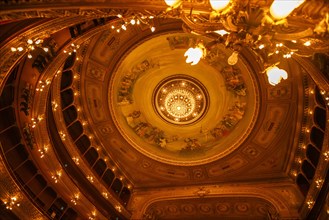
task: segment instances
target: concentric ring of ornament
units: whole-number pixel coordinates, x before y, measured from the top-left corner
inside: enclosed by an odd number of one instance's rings
[[[178,125],[185,125],[193,123],[201,119],[204,115],[207,109],[209,104],[209,100],[207,91],[203,85],[199,81],[192,77],[185,75],[175,75],[164,79],[157,85],[154,91],[153,96],[153,105],[158,115],[167,122]]]

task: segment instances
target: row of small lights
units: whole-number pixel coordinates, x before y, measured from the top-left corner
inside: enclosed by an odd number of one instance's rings
[[[20,204],[16,202],[17,198],[16,197],[12,197],[10,201],[5,201],[4,203],[6,206],[6,208],[12,210],[13,206],[19,206]],[[56,171],[51,176],[55,184],[58,183],[62,175],[62,170],[60,169]],[[46,80],[45,82],[40,80],[38,84],[39,85],[36,89],[37,92],[41,92],[44,90],[45,86],[50,84],[50,80]],[[39,115],[39,116],[35,118],[31,118],[32,126],[30,127],[34,128],[38,125],[37,124],[43,120],[43,115]],[[38,149],[39,155],[40,153],[40,158],[44,158],[49,149],[49,145],[46,145],[41,148]],[[76,206],[80,196],[80,194],[79,193],[75,193],[71,201]],[[56,110],[58,106],[57,102],[52,102],[53,109]],[[65,134],[61,132],[61,137],[65,139]],[[19,52],[20,51],[22,49],[18,48]]]
[[[26,41],[26,45],[24,47],[20,46],[16,48],[17,47],[11,47],[11,51],[14,52],[21,52],[25,50],[26,50],[28,54],[27,56],[30,60],[33,57],[31,53],[33,51],[37,48],[41,48],[42,49],[46,52],[50,51],[48,47],[42,47],[41,43],[44,41],[42,39],[38,39],[32,40],[33,39],[29,39]]]
[[[40,40],[36,40],[34,41],[30,39],[27,42],[27,46],[26,50],[28,51],[28,58],[32,58],[30,51],[34,50],[37,47],[42,47],[40,46],[36,46],[43,42]],[[121,30],[127,30],[127,25],[130,23],[131,25],[140,24],[140,19],[131,18],[130,22],[123,23],[120,28],[114,26],[110,27],[117,30],[118,33]],[[5,204],[9,204],[5,207],[10,210],[15,204],[19,207],[19,203],[16,203],[17,198],[13,196],[9,202],[5,202]],[[61,171],[57,171],[56,174],[52,175],[52,179],[57,183],[62,174]],[[71,43],[72,51],[68,50],[64,50],[64,53],[72,54],[72,52],[76,52],[76,49],[80,47]],[[323,183],[323,179],[319,179],[315,181],[316,183],[316,188],[320,188]],[[329,94],[324,91],[321,91],[321,94],[324,95],[326,94],[325,100],[327,101],[327,105],[329,106]],[[75,194],[71,202],[76,205],[79,198],[78,194]],[[12,47],[11,50],[13,52],[19,51],[20,52],[24,50],[23,47],[18,47],[16,48]],[[48,149],[46,146],[43,150],[38,149],[42,158]],[[325,161],[329,161],[329,151],[327,151],[322,154],[325,156]],[[41,86],[35,90],[37,91],[43,91],[44,86],[43,82],[39,82]],[[285,58],[290,58],[294,51],[292,51],[282,56]],[[307,203],[310,209],[314,204],[314,200],[309,200]],[[32,119],[33,123],[32,127],[35,127],[36,123],[40,121],[38,116],[37,120]],[[96,211],[94,211],[89,219],[95,219]],[[60,132],[62,140],[65,140],[65,136],[64,132]],[[87,179],[93,183],[93,176],[87,176]],[[78,166],[79,164],[79,159],[74,157],[73,159]],[[310,40],[304,43],[305,46],[311,46]],[[155,31],[155,27],[151,26],[150,28],[153,33]],[[279,48],[283,46],[282,43],[275,45]],[[116,206],[119,212],[121,212],[121,206]],[[262,44],[259,47],[259,49],[262,49],[266,46]],[[48,53],[48,48],[44,47],[43,50]],[[277,54],[281,51],[277,50],[274,52]],[[301,163],[301,159],[299,157],[298,163]],[[122,15],[118,15],[119,18],[122,18]],[[150,16],[149,19],[153,19],[153,16]],[[306,150],[306,145],[302,148]],[[144,15],[141,19],[145,19]],[[107,193],[103,193],[103,195],[107,195]],[[115,166],[112,170],[113,171],[115,170]],[[122,180],[122,177],[119,178]],[[58,106],[56,103],[56,107]]]
[[[28,39],[26,45],[17,47],[11,47],[11,51],[14,52],[21,52],[25,51],[28,53],[27,56],[30,59],[34,58],[33,57],[31,53],[37,48],[40,48],[46,52],[50,51],[48,47],[42,47],[41,44],[44,41],[41,39],[35,39],[37,40]],[[67,49],[63,50],[64,53],[70,55],[72,55],[72,53],[76,53],[79,48],[81,46],[73,43],[71,43]],[[75,58],[78,60],[79,60],[79,58]]]
[[[59,181],[62,175],[62,170],[57,170],[59,171],[55,171],[57,172],[50,177],[53,179],[53,180],[56,185]],[[78,202],[80,198],[80,192],[76,192],[78,193],[74,193],[70,201],[72,204],[76,206],[77,204],[78,206]],[[96,211],[92,212],[94,213],[95,212],[96,214]],[[93,216],[92,214],[91,216]]]
[[[44,41],[42,40],[35,40],[28,39],[26,49],[28,53],[28,58],[30,59],[32,58],[31,51],[35,50],[35,48],[39,47],[41,48],[40,44]],[[44,87],[52,82],[49,80],[44,81],[46,82],[40,80],[36,89],[37,92],[41,92],[46,88]],[[62,52],[69,54],[76,53],[79,46],[72,43],[68,49]],[[54,183],[58,183],[62,175],[62,170],[58,170],[50,177],[53,179]],[[16,202],[17,198],[12,196],[11,201],[5,201],[6,209],[12,209]],[[37,125],[43,118],[41,115],[36,118],[31,119],[32,128],[35,128]],[[40,158],[44,158],[45,155],[48,151],[48,146],[44,146],[43,148],[39,148],[38,151],[40,154]],[[79,194],[75,194],[71,200],[71,201],[76,206],[79,198]],[[13,48],[13,46],[10,51],[14,52],[18,51],[19,53],[25,49],[22,47]],[[66,136],[64,132],[60,131],[59,133],[62,140],[66,140]],[[73,161],[79,166],[79,159],[76,157],[72,157]],[[53,109],[56,110],[58,106],[57,102],[52,102]],[[95,219],[96,213],[94,211],[89,219]],[[91,182],[93,182],[93,176],[87,176],[87,179]],[[121,206],[117,204],[116,209],[121,213]],[[48,53],[48,48],[44,47],[43,50]],[[117,169],[113,166],[112,171],[114,171]],[[134,25],[133,18],[130,23]],[[141,20],[137,20],[137,24],[139,24]],[[104,191],[103,196],[108,195]],[[75,74],[73,78],[78,78]],[[89,136],[90,140],[94,136]],[[123,180],[122,176],[118,179]],[[154,27],[152,27],[151,30],[154,31]],[[131,188],[131,185],[128,185],[128,188]],[[78,56],[75,60],[79,60]],[[73,94],[78,95],[76,92]],[[19,202],[16,205],[19,206]],[[126,30],[123,26],[121,27]],[[107,161],[106,157],[104,160]],[[96,149],[99,150],[99,148]]]
[[[151,25],[149,21],[150,20],[151,20],[155,17],[153,16],[145,16],[143,15],[139,17],[135,16],[131,17],[130,20],[125,18],[120,14],[118,14],[117,17],[121,19],[122,19],[122,23],[118,22],[120,24],[116,25],[112,25],[111,28],[112,30],[116,30],[117,33],[120,33],[121,30],[126,31],[129,24],[130,25],[137,25],[144,24],[149,26],[152,33],[153,32],[155,31],[155,26]]]
[[[30,53],[37,48],[42,48],[46,53],[50,50],[46,47],[42,47],[41,44],[44,41],[40,39],[33,40],[28,38],[27,44],[25,49],[28,53],[27,57],[30,59],[34,56]],[[15,206],[21,206],[17,201],[17,197],[11,197],[9,200],[4,202],[6,208],[11,210]],[[44,81],[46,82],[40,80],[36,89],[37,92],[41,92],[46,88],[44,87],[52,82],[49,80]],[[54,183],[58,183],[62,175],[62,170],[60,169],[50,176],[53,179]],[[68,49],[62,52],[69,54],[76,53],[79,46],[72,43]],[[39,116],[31,119],[32,128],[35,128],[39,122],[43,119],[43,116]],[[38,151],[40,154],[40,158],[44,158],[45,155],[48,151],[48,144],[42,148],[39,148]],[[77,205],[79,198],[79,193],[75,193],[70,201],[75,205]],[[21,52],[25,50],[22,46],[16,48],[11,46],[11,52]],[[64,132],[60,131],[59,133],[62,140],[66,140],[66,136]],[[89,218],[90,219],[95,219],[96,215],[96,211],[93,211]],[[79,159],[76,157],[72,157],[73,161],[79,166]],[[52,102],[53,109],[56,110],[58,106],[57,102]],[[87,176],[87,179],[91,182],[93,182],[93,176]],[[121,206],[117,204],[116,209],[121,213]],[[131,20],[130,24],[134,24],[133,20]],[[137,20],[137,24],[139,24],[141,20]],[[117,170],[113,166],[112,171]],[[103,196],[108,195],[104,191]],[[92,135],[88,137],[92,140]],[[152,27],[151,30],[154,31],[154,27]],[[123,180],[123,177],[120,177],[120,180]],[[128,185],[128,188],[131,188],[131,185]],[[78,56],[75,60],[79,60]],[[76,74],[73,78],[77,78]],[[61,72],[58,70],[57,74]],[[79,95],[76,92],[75,95]],[[125,28],[122,26],[123,30]]]
[[[80,199],[80,192],[76,192],[78,193],[74,193],[70,201],[74,206],[78,205],[78,203]],[[55,184],[57,184],[59,181],[62,175],[62,171],[61,170],[57,170],[55,174],[53,174],[51,178],[52,178]],[[95,209],[89,216],[88,219],[96,219],[96,217],[97,213]],[[115,208],[120,212],[122,211],[122,207],[120,205],[116,205]],[[88,174],[87,178],[92,184],[93,182],[93,177],[89,175]],[[108,194],[107,192],[103,192],[102,194],[104,198],[108,199]]]
[[[38,91],[42,92],[45,88],[45,87],[50,85],[51,81],[52,80],[48,79],[44,81],[43,80],[39,80],[38,85],[38,87],[36,89],[37,93]]]
[[[88,127],[88,122],[80,117],[79,116],[82,126],[86,129],[87,125]],[[78,156],[73,156],[72,159],[75,163],[77,165],[81,164],[80,163],[79,161],[80,161]],[[66,138],[65,132],[61,131],[60,134],[62,138],[62,140],[65,140]],[[87,178],[92,183],[94,178],[92,176],[88,175]],[[74,96],[79,96],[79,92],[78,90],[74,92]],[[110,169],[114,172],[117,170],[115,166],[114,166]],[[77,74],[74,74],[74,79],[78,80],[78,78],[79,78]],[[92,142],[93,138],[93,135],[89,135],[88,137]],[[106,156],[102,159],[106,162],[108,162],[108,156],[107,158]],[[124,177],[123,176],[119,176],[119,178],[122,182],[124,179]],[[77,107],[77,112],[81,112],[81,108],[79,107]],[[128,189],[131,189],[131,185],[129,183],[127,186]],[[100,151],[100,147],[96,147],[96,151]],[[77,104],[79,104],[78,102]]]
[[[62,175],[62,170],[57,170],[51,177],[53,180],[56,185],[59,181]],[[40,154],[40,158],[44,158],[44,157],[48,150],[48,145],[43,148],[38,150]],[[75,205],[79,204],[78,203],[79,197],[79,193],[75,193],[77,194],[74,194],[71,200],[71,202]],[[77,156],[73,156],[72,159],[77,166],[79,166],[80,162],[79,157]],[[66,139],[66,135],[64,131],[59,131],[59,135],[64,142]],[[57,102],[52,100],[52,104],[53,110],[57,110],[58,106]],[[93,183],[95,178],[91,175],[87,175],[86,178],[92,183]],[[40,119],[32,119],[33,122],[34,120],[34,128],[36,125],[42,118],[38,118]],[[97,212],[93,212],[92,215],[90,215],[89,219],[95,219],[96,213]],[[108,198],[108,193],[103,191],[102,195],[106,198]],[[120,205],[117,205],[116,208],[120,213],[122,210]],[[85,127],[88,123],[85,121],[83,121],[82,124]],[[116,167],[112,167],[111,171],[116,171]],[[93,135],[89,135],[89,139],[93,139]],[[125,179],[121,175],[119,178],[121,180]],[[79,95],[76,91],[73,95]],[[96,149],[98,152],[100,149],[98,146]],[[104,162],[109,161],[105,157]],[[67,51],[63,53],[68,53],[70,56],[70,52]],[[130,189],[131,185],[126,186]],[[61,73],[61,71],[60,70],[57,74]],[[75,76],[75,80],[77,78],[76,74]],[[79,107],[77,110],[80,111]],[[72,51],[75,52],[77,51]]]
[[[321,90],[320,93],[326,101],[327,102],[327,106],[329,106],[329,93],[323,90]],[[322,187],[324,180],[321,178],[319,178],[315,180],[315,187],[319,189]],[[314,203],[314,199],[312,198],[308,198],[306,203],[308,208],[310,209],[313,207]],[[324,152],[323,151],[324,161],[329,161],[329,150],[328,150]],[[296,163],[300,165],[302,162],[303,161],[301,157],[297,157],[296,159]],[[301,144],[300,147],[304,152],[306,150],[306,146],[305,144]],[[291,173],[295,178],[297,176],[297,172],[296,170],[292,170]],[[313,115],[313,111],[309,109],[308,113],[309,115]],[[310,129],[306,128],[304,132],[309,133],[310,131]],[[314,94],[314,90],[310,90],[310,94]],[[329,210],[327,210],[327,214],[329,214]]]
[[[6,207],[6,209],[12,210],[14,207],[19,207],[20,205],[21,204],[17,202],[17,198],[18,197],[14,196],[12,197],[11,197],[8,199],[4,201],[4,203]]]
[[[282,57],[285,58],[291,58],[293,54],[297,51],[298,51],[297,49],[293,50],[290,49],[286,47],[285,46],[283,43],[276,43],[275,48],[276,46],[275,54],[283,53]],[[311,46],[311,41],[309,40],[303,43],[303,45],[307,47]],[[261,50],[267,47],[266,46],[265,44],[260,44],[257,48]],[[295,40],[291,40],[292,43],[297,43],[297,41]],[[273,54],[269,54],[268,56],[272,55]]]
[[[63,53],[70,55],[72,55],[72,54],[77,52],[77,51],[80,47],[80,45],[72,43],[71,43],[67,49],[63,50]],[[79,60],[79,58],[76,58],[76,60]]]
[[[32,126],[30,127],[34,128],[43,120],[43,116],[41,115],[35,118],[31,118],[31,122]],[[50,177],[53,179],[54,183],[58,183],[62,175],[62,170],[58,170]],[[50,80],[47,80],[44,82],[40,80],[39,85],[36,89],[37,92],[41,92],[44,90],[45,86],[50,84]],[[39,148],[38,151],[40,155],[40,158],[44,158],[49,149],[49,145],[45,145],[43,148]],[[71,44],[69,50],[64,50],[64,53],[68,53],[70,56],[73,52],[78,52],[75,50],[79,48],[79,46],[77,45]],[[62,140],[65,141],[66,139],[66,135],[64,131],[60,131],[59,134]],[[58,106],[57,102],[53,101],[52,106],[55,111],[57,110]],[[79,165],[79,159],[78,157],[74,157],[72,158],[76,165]],[[72,202],[76,205],[78,198],[75,194],[72,200]],[[93,177],[91,176],[87,176],[87,179],[91,182],[93,182]],[[83,122],[83,126],[85,126],[88,124],[85,122]],[[112,171],[114,171],[117,169],[113,166]],[[36,43],[38,44],[43,41],[37,41]],[[90,135],[89,138],[91,139],[94,137]],[[22,51],[20,47],[17,51]],[[123,180],[122,176],[118,179]],[[128,188],[131,188],[131,185],[128,185]],[[73,78],[77,78],[76,74]],[[97,151],[101,150],[97,147]],[[11,203],[7,202],[8,204],[12,204],[12,201]],[[76,92],[75,95],[79,95]],[[107,161],[106,157],[104,160]],[[60,70],[57,74],[61,72]]]

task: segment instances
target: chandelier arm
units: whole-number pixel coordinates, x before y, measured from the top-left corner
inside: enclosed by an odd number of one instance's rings
[[[307,29],[299,32],[291,33],[274,33],[273,38],[273,39],[278,40],[297,40],[299,39],[313,36],[314,33],[312,29],[310,28]]]
[[[217,23],[211,22],[203,23],[199,24],[193,21],[183,13],[181,15],[181,19],[186,26],[191,30],[196,33],[201,34],[209,33],[209,32],[222,29],[226,29],[222,23]],[[200,19],[200,16],[196,16]]]

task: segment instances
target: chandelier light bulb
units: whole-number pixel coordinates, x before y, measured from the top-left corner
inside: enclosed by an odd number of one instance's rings
[[[270,14],[271,14],[273,18],[278,20],[286,18],[293,10],[301,5],[305,0],[291,0],[287,1],[279,0],[274,0],[270,8]]]
[[[165,0],[165,4],[166,2],[167,6],[172,7],[177,7],[181,4],[181,0]]]
[[[33,44],[33,40],[29,39],[27,41],[28,44]]]
[[[311,45],[311,41],[307,41],[302,45],[306,46],[310,46]]]
[[[185,52],[184,56],[187,57],[186,62],[187,63],[191,63],[191,65],[196,65],[200,60],[203,56],[203,50],[199,47],[195,47],[197,48],[190,48]]]
[[[135,19],[133,19],[129,22],[133,25],[135,25],[136,22]]]
[[[220,11],[226,8],[230,2],[230,0],[211,0],[209,1],[211,6],[213,10],[218,11]]]
[[[238,61],[238,57],[239,53],[236,51],[234,51],[230,57],[228,59],[228,64],[231,65],[235,65]]]
[[[227,35],[225,34],[229,34],[230,33],[225,30],[218,30],[214,31],[214,32],[222,36]]]
[[[272,66],[266,69],[266,73],[268,78],[269,84],[274,86],[281,82],[282,79],[284,79],[284,80],[288,78],[288,75],[286,71],[282,69],[280,69],[276,66]]]
[[[259,45],[259,49],[263,49],[265,46],[266,45],[263,44]]]

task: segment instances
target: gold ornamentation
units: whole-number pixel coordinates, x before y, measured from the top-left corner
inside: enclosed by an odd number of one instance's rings
[[[155,109],[160,116],[166,121],[173,124],[180,125],[185,125],[193,123],[202,118],[205,113],[207,109],[208,101],[208,96],[207,92],[204,87],[200,82],[193,78],[182,75],[176,75],[166,79],[159,83],[153,95],[154,99],[154,105]]]

